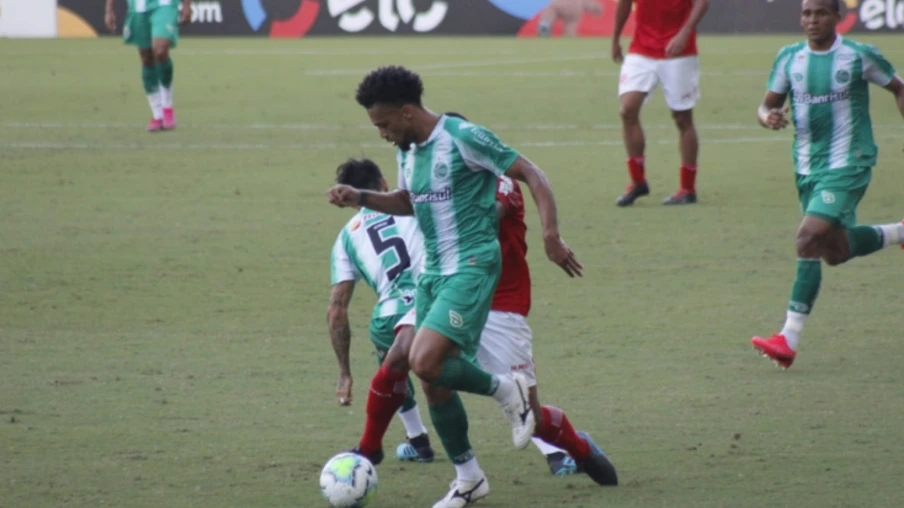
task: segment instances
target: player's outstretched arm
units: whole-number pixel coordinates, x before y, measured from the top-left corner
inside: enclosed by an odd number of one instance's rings
[[[787,116],[789,110],[787,107],[783,108],[787,95],[778,93],[771,91],[767,91],[763,101],[757,110],[757,118],[760,125],[767,129],[778,130],[785,128],[789,123]]]
[[[897,105],[900,113],[904,118],[904,80],[899,76],[895,75],[889,83],[884,88],[891,92],[896,98]]]
[[[339,184],[327,191],[329,202],[339,207],[348,207],[355,206],[367,208],[392,215],[414,215],[413,209],[408,190],[397,190],[390,192],[379,192],[356,189],[350,186]]]
[[[354,288],[354,281],[346,281],[333,285],[327,313],[327,319],[330,337],[333,349],[336,356],[340,372],[337,384],[336,395],[340,405],[348,405],[352,398],[352,379],[349,359],[351,335],[347,311]]]
[[[549,259],[558,265],[571,277],[582,276],[583,266],[579,263],[571,250],[561,239],[558,227],[557,208],[552,190],[544,172],[527,159],[519,155],[515,161],[506,171],[506,175],[527,184],[539,211],[545,247]]]

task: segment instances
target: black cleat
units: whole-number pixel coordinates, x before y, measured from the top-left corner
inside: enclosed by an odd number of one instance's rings
[[[361,452],[358,446],[348,451],[349,453],[353,453],[361,456],[367,459],[375,466],[380,464],[384,459],[385,455],[382,449],[378,450],[376,453],[371,456]]]
[[[647,183],[643,183],[641,184],[632,184],[628,186],[624,194],[618,198],[616,204],[620,207],[632,206],[636,199],[648,195],[650,192],[649,187]]]
[[[576,433],[589,444],[591,449],[591,454],[588,459],[579,463],[581,470],[589,476],[597,483],[602,486],[614,486],[618,485],[618,480],[616,471],[613,465],[596,443],[592,440],[588,434],[582,431]]]
[[[676,205],[693,204],[697,202],[697,198],[695,192],[688,191],[683,189],[680,189],[674,194],[663,200],[662,205]]]
[[[426,433],[415,437],[409,438],[407,442],[400,444],[397,448],[396,454],[398,459],[402,461],[428,463],[433,462],[435,457],[435,453],[431,446],[428,435]]]

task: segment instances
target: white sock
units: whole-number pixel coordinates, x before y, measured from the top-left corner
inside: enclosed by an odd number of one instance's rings
[[[469,482],[474,482],[478,481],[484,477],[484,473],[480,467],[475,456],[461,464],[455,464],[455,467],[457,475],[457,479]]]
[[[904,222],[893,224],[874,226],[881,231],[883,238],[883,246],[886,247],[893,245],[899,245],[904,244]]]
[[[491,395],[500,405],[506,402],[516,388],[516,385],[510,376],[504,376],[494,375],[499,380],[499,384],[495,392]]]
[[[787,311],[786,316],[786,321],[780,333],[780,334],[785,336],[787,344],[792,350],[796,351],[800,339],[800,335],[809,315],[791,311]]]
[[[555,453],[567,453],[566,451],[554,446],[547,443],[541,439],[537,437],[532,437],[531,439],[533,443],[540,451],[544,456],[549,455]]]
[[[160,92],[162,99],[162,108],[173,108],[173,87],[167,88],[162,85],[160,87]]]
[[[163,111],[162,95],[160,90],[147,95],[148,102],[150,106],[152,113],[153,118],[158,120],[163,118],[162,109]]]
[[[402,421],[406,430],[407,436],[409,439],[427,433],[427,430],[422,421],[419,412],[418,406],[415,405],[414,407],[407,411],[398,413],[399,417]]]

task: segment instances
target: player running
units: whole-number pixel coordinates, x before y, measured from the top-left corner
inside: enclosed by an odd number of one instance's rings
[[[394,215],[414,215],[425,238],[426,265],[416,285],[417,332],[407,359],[412,371],[425,382],[456,391],[443,405],[431,406],[431,418],[452,462],[459,466],[474,457],[467,435],[468,421],[458,391],[493,397],[503,408],[512,425],[515,447],[526,447],[536,427],[536,418],[529,404],[527,380],[520,372],[498,377],[477,367],[476,352],[500,274],[501,260],[495,204],[496,178],[504,174],[527,182],[536,200],[541,218],[548,257],[571,276],[581,275],[582,267],[559,236],[555,200],[544,173],[486,129],[455,118],[435,114],[422,106],[423,83],[418,75],[400,66],[381,67],[367,75],[358,87],[356,99],[363,106],[384,139],[397,145],[400,190],[388,193],[359,190],[339,184],[328,191],[329,201],[338,206],[362,206]],[[436,506],[465,506],[458,502],[486,482],[485,476],[465,478],[457,466],[459,474],[448,495]],[[382,453],[381,434],[366,432],[358,449],[367,456]],[[386,400],[379,419],[390,421],[402,399],[397,396]],[[390,372],[388,379],[373,379],[378,383],[392,384],[402,379]]]
[[[617,206],[630,206],[640,197],[648,195],[650,191],[645,174],[645,136],[639,119],[641,107],[660,82],[666,101],[679,132],[679,144],[681,159],[679,190],[662,202],[667,205],[693,204],[697,201],[695,182],[697,173],[698,139],[693,119],[693,109],[699,97],[699,66],[696,39],[696,28],[708,8],[709,0],[618,0],[611,52],[613,60],[621,66],[619,86],[620,108],[628,166],[631,182],[624,194],[617,199]],[[627,55],[623,55],[620,37],[631,13],[632,4],[636,4],[635,21],[636,28]]]
[[[369,336],[376,349],[378,362],[381,366],[387,353],[396,339],[396,325],[414,305],[415,283],[413,266],[418,267],[423,261],[423,239],[415,220],[410,217],[395,217],[358,207],[358,211],[340,231],[331,253],[331,281],[332,287],[327,317],[331,341],[338,361],[340,373],[336,393],[340,405],[346,406],[351,403],[353,379],[350,371],[349,356],[351,334],[347,311],[357,281],[362,280],[377,294],[378,301],[374,307],[370,323]],[[398,413],[405,427],[408,440],[409,460],[432,462],[434,454],[414,397],[414,388],[406,372],[405,379],[393,386],[393,390],[405,390],[404,400]],[[387,191],[388,187],[375,163],[368,160],[350,160],[337,167],[337,183],[378,191]],[[413,336],[413,329],[401,329],[398,333],[406,335],[408,344]],[[368,398],[367,413],[373,412]],[[391,394],[376,393],[387,398]]]
[[[152,113],[152,117],[147,126],[147,131],[154,132],[176,128],[176,120],[173,104],[173,84],[174,67],[169,53],[171,48],[177,47],[179,24],[191,22],[191,0],[181,0],[181,13],[179,6],[180,0],[127,0],[127,13],[123,28],[123,36],[125,43],[137,46],[142,65],[142,81]],[[117,21],[114,9],[114,0],[106,0],[105,23],[108,29],[115,34],[117,28]]]
[[[498,179],[497,194],[497,214],[499,218],[499,238],[502,254],[502,269],[499,283],[494,294],[487,322],[482,332],[477,357],[481,367],[494,374],[502,375],[508,372],[523,372],[529,382],[529,401],[537,417],[537,429],[532,441],[545,456],[552,474],[560,476],[590,469],[595,481],[603,485],[617,485],[617,476],[614,468],[599,448],[586,433],[575,431],[565,414],[558,408],[540,405],[537,390],[537,380],[532,350],[532,332],[527,320],[531,305],[531,278],[526,256],[527,252],[525,214],[522,192],[518,183],[503,175]],[[415,451],[409,444],[400,447],[400,456],[413,456]],[[468,120],[456,112],[446,112],[446,116]],[[408,316],[400,323],[413,322],[412,316]]]
[[[801,22],[807,36],[807,41],[783,47],[775,59],[764,99],[758,110],[759,124],[774,130],[782,129],[789,123],[783,106],[787,97],[791,97],[790,116],[795,128],[793,156],[797,189],[804,217],[796,235],[797,270],[782,331],[767,338],[753,337],[752,345],[782,368],[789,368],[795,360],[802,329],[815,303],[821,282],[821,260],[834,267],[855,257],[866,256],[888,246],[904,243],[904,223],[873,226],[856,226],[856,209],[870,182],[872,167],[877,163],[877,147],[874,141],[869,111],[869,83],[881,86],[894,95],[900,112],[904,117],[904,84],[891,65],[875,47],[841,37],[835,30],[841,18],[839,0],[803,0]]]

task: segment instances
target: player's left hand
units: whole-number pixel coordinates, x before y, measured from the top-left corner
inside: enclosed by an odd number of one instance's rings
[[[576,258],[573,252],[556,233],[555,235],[544,236],[545,247],[548,258],[553,262],[558,265],[573,279],[575,275],[582,277],[583,266]]]
[[[689,34],[683,30],[678,32],[669,42],[666,47],[666,58],[672,58],[678,56],[683,52],[688,42]]]
[[[350,375],[340,375],[337,385],[336,392],[337,399],[340,406],[350,406],[352,399],[352,390],[353,380]]]
[[[181,7],[179,23],[182,24],[187,24],[191,22],[192,13],[191,4],[191,0],[182,0],[182,7]]]
[[[357,204],[360,192],[356,189],[348,185],[338,184],[327,191],[327,195],[330,203],[339,207],[343,207],[356,206]]]

